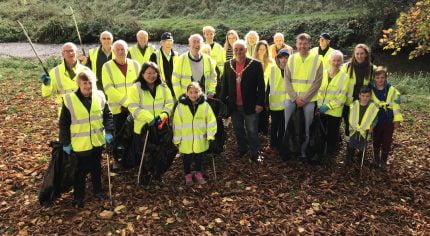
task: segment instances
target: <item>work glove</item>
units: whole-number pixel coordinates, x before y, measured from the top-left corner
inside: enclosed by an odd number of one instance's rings
[[[329,110],[329,108],[326,104],[322,104],[319,108],[319,112],[322,114],[323,114]]]
[[[47,86],[50,85],[51,81],[51,79],[48,74],[43,73],[40,77],[40,81],[44,83],[43,84]]]
[[[70,144],[66,146],[63,146],[63,151],[68,154],[70,155],[72,150],[72,146]]]
[[[150,127],[152,127],[156,125],[157,124],[161,123],[161,119],[160,116],[157,115],[149,124]]]
[[[110,133],[106,133],[105,138],[106,143],[109,144],[111,143],[113,139],[113,135]]]

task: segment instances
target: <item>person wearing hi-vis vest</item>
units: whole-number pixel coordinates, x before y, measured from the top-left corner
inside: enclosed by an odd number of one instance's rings
[[[322,58],[324,67],[324,69],[328,69],[330,65],[329,64],[329,56],[334,49],[330,47],[331,36],[327,33],[323,33],[320,35],[319,42],[319,46],[317,47],[312,48],[310,52],[313,53],[319,54]]]
[[[172,82],[174,93],[177,100],[182,95],[186,93],[186,89],[189,84],[194,81],[199,83],[203,91],[207,96],[209,98],[213,98],[217,83],[217,76],[215,68],[216,64],[209,56],[200,52],[201,47],[203,43],[203,37],[199,34],[194,34],[189,37],[189,51],[179,56],[175,63],[172,75]]]
[[[351,165],[354,161],[354,155],[356,150],[365,151],[367,144],[369,140],[372,135],[372,132],[378,121],[377,116],[379,109],[377,105],[371,101],[371,89],[367,86],[362,86],[359,91],[359,99],[355,101],[351,104],[349,116],[350,132],[351,136],[347,144],[346,157],[346,165]]]
[[[137,43],[135,46],[129,48],[128,58],[138,61],[140,65],[144,65],[142,64],[149,61],[151,56],[155,51],[156,50],[154,46],[149,44],[148,43],[149,37],[147,31],[141,30],[139,31],[138,31],[136,35]]]
[[[377,67],[374,73],[374,80],[370,84],[372,91],[372,100],[379,106],[378,117],[378,122],[373,133],[373,145],[375,164],[382,168],[386,167],[388,158],[393,140],[393,136],[394,130],[399,128],[400,124],[403,120],[403,117],[400,111],[400,94],[397,89],[390,84],[387,80],[388,73],[386,67]]]
[[[285,92],[284,72],[289,56],[289,50],[285,48],[279,51],[275,60],[276,64],[272,65],[269,70],[270,72],[268,80],[269,102],[269,107],[271,119],[270,138],[270,146],[279,152],[282,142],[285,131],[285,118],[284,111],[285,97],[286,99]]]
[[[175,62],[179,54],[173,50],[174,39],[170,32],[165,32],[161,35],[160,48],[150,56],[150,61],[151,61],[157,64],[160,70],[160,76],[162,81],[167,84],[172,93],[172,96],[175,97],[172,84],[172,74]]]
[[[48,97],[56,94],[56,100],[58,107],[57,111],[58,116],[60,115],[63,98],[67,93],[74,92],[78,87],[75,80],[77,75],[82,71],[88,68],[78,62],[77,57],[77,48],[75,44],[68,42],[63,45],[61,53],[63,59],[61,64],[50,70],[49,75],[47,75],[44,73],[41,75],[40,80],[42,83],[41,88],[43,97]]]
[[[288,122],[296,108],[297,107],[302,107],[303,109],[305,121],[305,128],[306,138],[301,147],[301,157],[306,159],[306,151],[309,140],[309,128],[313,120],[315,105],[316,100],[317,102],[317,93],[321,85],[323,74],[323,64],[320,56],[309,52],[310,48],[311,38],[307,33],[301,33],[296,38],[296,47],[298,52],[293,54],[289,57],[287,65],[285,69],[285,79],[286,93],[287,97],[285,101],[285,127],[288,127]]]
[[[127,51],[128,47],[126,42],[122,40],[118,40],[113,45],[113,52],[117,57],[105,63],[102,70],[104,91],[107,96],[111,110],[113,114],[116,133],[120,130],[126,120],[129,113],[127,108],[129,103],[128,96],[129,91],[137,77],[139,76],[140,66],[137,61],[127,58]]]
[[[103,92],[96,89],[96,76],[91,70],[87,69],[78,74],[76,81],[79,87],[75,92],[69,93],[64,96],[61,113],[59,120],[59,140],[63,147],[63,151],[70,155],[73,152],[76,156],[78,162],[76,170],[73,195],[74,195],[73,205],[77,207],[83,207],[83,202],[85,195],[85,179],[87,174],[91,172],[92,187],[94,197],[101,201],[104,197],[101,181],[101,156],[103,145],[112,141],[114,128],[112,117],[110,110]]]
[[[206,101],[206,96],[203,94],[202,89],[197,82],[191,82],[186,88],[186,93],[181,96],[178,100],[178,104],[173,117],[173,140],[174,144],[179,146],[179,152],[182,154],[186,185],[190,185],[193,184],[193,174],[191,171],[191,165],[193,161],[195,163],[194,176],[198,184],[202,184],[206,183],[202,173],[202,165],[203,153],[209,149],[209,141],[214,141],[217,130],[217,121],[211,107]]]
[[[343,63],[343,54],[338,50],[333,50],[328,57],[329,67],[324,69],[323,80],[318,93],[318,104],[321,120],[326,132],[323,142],[327,144],[327,153],[329,157],[339,149],[340,133],[340,127],[342,112],[346,98],[349,82],[348,76],[347,76],[345,71],[341,70],[341,67]]]
[[[141,140],[141,136],[142,128],[146,125],[151,126],[155,126],[162,122],[163,120],[171,118],[174,102],[170,91],[166,84],[162,83],[158,66],[152,62],[145,62],[142,66],[142,68],[134,84],[130,89],[128,95],[130,102],[128,108],[134,119],[134,132],[132,150],[133,156],[142,153],[143,147]],[[156,180],[161,180],[161,176],[155,176]],[[136,156],[133,158],[137,160],[140,159]],[[147,184],[147,181],[143,181],[142,184]]]
[[[95,48],[90,49],[88,53],[88,58],[81,57],[82,63],[88,67],[96,74],[97,78],[97,89],[103,91],[104,91],[102,80],[102,68],[105,63],[110,60],[115,58],[115,53],[113,53],[112,48],[113,37],[112,33],[108,31],[105,31],[100,34],[100,46]]]
[[[225,60],[224,55],[225,55],[223,46],[222,46],[218,43],[214,41],[215,33],[215,29],[211,26],[207,26],[203,27],[203,35],[205,39],[205,44],[210,46],[211,50],[210,56],[216,63],[217,73],[219,77],[222,75],[224,68],[224,62]]]

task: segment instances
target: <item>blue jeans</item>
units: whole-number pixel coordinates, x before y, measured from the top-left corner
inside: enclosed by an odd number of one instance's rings
[[[233,112],[231,116],[234,130],[238,146],[239,152],[244,152],[248,150],[248,148],[252,156],[258,155],[258,151],[260,150],[260,141],[258,135],[258,113],[254,113],[247,116],[244,112],[243,107],[238,107],[236,111]]]

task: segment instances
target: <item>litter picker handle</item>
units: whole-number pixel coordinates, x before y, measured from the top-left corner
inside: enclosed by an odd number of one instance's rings
[[[165,124],[167,122],[168,118],[164,118],[161,123],[157,126],[157,129],[161,130]]]

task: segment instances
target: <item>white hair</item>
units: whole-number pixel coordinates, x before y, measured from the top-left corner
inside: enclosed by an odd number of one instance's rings
[[[237,45],[242,45],[246,50],[247,47],[246,42],[244,40],[240,39],[236,40],[233,44],[233,48]]]
[[[248,37],[251,35],[255,35],[256,37],[256,42],[260,41],[259,40],[259,36],[257,32],[255,31],[249,31],[245,36],[245,40],[248,41]]]
[[[62,49],[63,52],[64,48],[64,47],[69,46],[70,46],[74,49],[75,53],[77,51],[77,47],[76,44],[75,44],[71,42],[65,42],[67,43],[63,44]]]
[[[144,30],[140,30],[136,33],[136,37],[137,37],[142,34],[146,35],[147,36],[148,36],[148,32]]]
[[[190,36],[188,40],[188,42],[191,42],[192,39],[197,38],[199,39],[202,44],[204,41],[203,37],[199,34],[194,34],[190,35]]]
[[[101,39],[103,34],[108,34],[110,37],[112,41],[113,39],[113,34],[111,32],[107,31],[103,31],[100,35],[100,39]]]
[[[123,40],[118,40],[113,43],[113,48],[115,48],[117,44],[118,45],[123,45],[123,46],[126,52],[128,48],[128,44]]]
[[[341,58],[342,64],[344,60],[344,56],[343,53],[339,50],[335,50],[331,52],[328,57],[329,62],[331,62],[332,61],[334,57],[339,56]]]
[[[283,39],[284,39],[284,35],[283,34],[278,32],[279,33],[276,33],[273,37],[273,38],[280,37]]]

